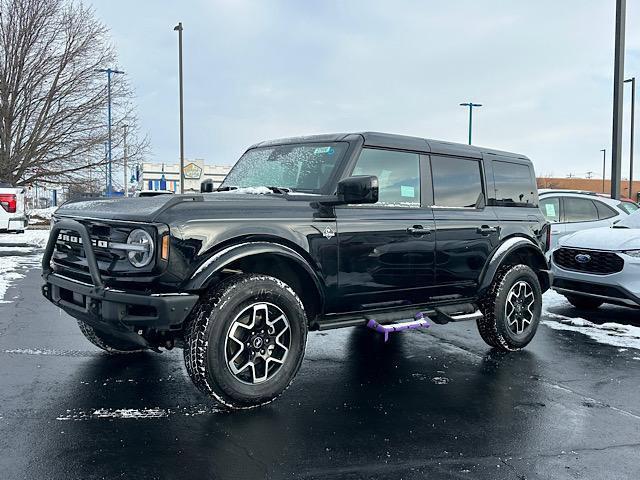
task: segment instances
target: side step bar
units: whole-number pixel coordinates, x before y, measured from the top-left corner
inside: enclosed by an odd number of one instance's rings
[[[377,324],[382,326],[391,324],[390,326],[399,322],[409,322],[417,320],[416,311],[423,316],[438,324],[445,324],[451,322],[478,320],[483,316],[476,306],[470,303],[465,304],[451,305],[434,308],[432,307],[420,308],[420,306],[415,306],[411,309],[406,308],[393,311],[375,311],[343,315],[329,316],[325,316],[318,319],[317,324],[318,329],[322,331],[331,329],[355,326],[366,326],[372,319]]]

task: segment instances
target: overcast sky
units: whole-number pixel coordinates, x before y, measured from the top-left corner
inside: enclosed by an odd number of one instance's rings
[[[485,105],[474,113],[474,144],[527,154],[534,162],[538,174],[564,176],[569,173],[582,176],[591,169],[601,176],[603,148],[607,148],[608,167],[611,139],[615,0],[609,0],[323,1],[283,1],[207,0],[172,1],[92,0],[98,16],[110,29],[119,57],[119,67],[125,70],[136,93],[141,129],[150,135],[153,161],[172,163],[178,160],[178,91],[176,22],[184,22],[185,150],[186,158],[203,158],[210,164],[232,164],[248,145],[260,140],[304,134],[371,130],[466,142],[468,111],[457,104],[470,100]],[[640,2],[628,1],[626,63],[627,76],[637,75],[640,98]],[[625,88],[625,143],[622,174],[627,177],[630,87]],[[640,164],[633,175],[640,179]]]

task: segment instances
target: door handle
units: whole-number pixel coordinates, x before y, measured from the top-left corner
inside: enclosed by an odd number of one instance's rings
[[[421,225],[415,225],[407,228],[407,232],[414,235],[424,235],[431,234],[431,229],[427,228],[425,228]]]
[[[491,227],[487,225],[482,225],[476,229],[476,232],[483,235],[489,235],[489,234],[498,232],[498,227]]]

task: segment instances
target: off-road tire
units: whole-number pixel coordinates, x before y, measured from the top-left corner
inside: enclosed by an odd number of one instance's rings
[[[92,327],[80,320],[77,321],[80,330],[87,340],[89,340],[92,344],[109,353],[115,355],[129,354],[146,351],[138,345],[121,341],[107,339]]]
[[[588,310],[594,310],[600,307],[604,302],[604,301],[596,298],[584,296],[574,295],[565,295],[566,299],[575,307],[579,309]]]
[[[527,265],[520,264],[501,267],[495,277],[487,292],[480,302],[480,308],[484,316],[477,321],[478,330],[483,340],[490,346],[503,351],[514,351],[524,348],[534,337],[539,323],[542,306],[542,293],[539,281],[534,271]],[[534,316],[528,328],[520,334],[516,334],[509,328],[505,313],[505,305],[509,291],[520,280],[527,282],[533,290],[534,298],[533,312]]]
[[[273,401],[288,388],[299,369],[304,355],[308,328],[307,319],[302,301],[287,284],[274,277],[258,274],[240,274],[232,277],[222,283],[202,298],[191,313],[185,325],[184,334],[184,360],[188,374],[198,389],[229,409],[245,409],[257,407]],[[229,330],[237,315],[249,306],[261,302],[268,302],[278,306],[288,317],[290,329],[290,347],[284,362],[275,374],[263,383],[253,384],[243,383],[231,371],[226,359],[225,343]]]

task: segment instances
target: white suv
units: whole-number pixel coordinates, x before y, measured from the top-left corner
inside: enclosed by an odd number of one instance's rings
[[[28,218],[25,211],[25,190],[21,187],[16,188],[5,182],[0,181],[0,231],[9,231],[20,232],[24,231],[28,224]]]
[[[561,237],[583,230],[610,226],[637,210],[638,206],[633,202],[625,200],[615,200],[592,192],[565,190],[555,190],[539,189],[539,205],[544,215],[551,224],[551,248],[556,247]]]

